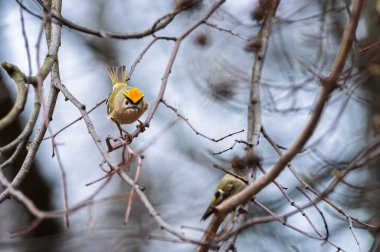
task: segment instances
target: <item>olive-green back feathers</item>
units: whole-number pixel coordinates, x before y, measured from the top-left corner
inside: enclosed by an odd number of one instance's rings
[[[117,85],[114,84],[113,86],[113,90],[106,100],[107,110],[108,116],[115,108],[115,106],[119,106],[117,105],[124,102],[121,100],[125,99],[123,93],[124,91],[128,89],[128,86],[125,84],[117,82]]]
[[[242,180],[236,177],[229,174],[226,174],[221,180],[208,207],[203,215],[201,219],[202,221],[207,219],[213,212],[215,207],[217,206],[226,199],[231,196],[241,191],[246,185],[246,183]]]

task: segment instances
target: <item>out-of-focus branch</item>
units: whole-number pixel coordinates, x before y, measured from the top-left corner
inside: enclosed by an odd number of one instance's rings
[[[15,102],[12,108],[8,113],[7,115],[0,119],[0,130],[4,129],[5,128],[15,121],[19,115],[23,110],[26,102],[27,90],[23,75],[19,69],[15,66],[5,62],[1,62],[1,66],[6,70],[8,74],[14,81],[17,87],[17,97]]]
[[[7,167],[9,165],[13,164],[21,153],[24,148],[25,148],[26,140],[22,141],[18,144],[16,149],[10,157],[0,165],[0,172],[1,172],[3,168]]]
[[[299,182],[301,184],[305,187],[304,188],[310,191],[315,195],[318,197],[314,200],[310,200],[309,206],[314,205],[321,200],[322,200],[331,206],[345,217],[349,224],[349,227],[352,234],[360,250],[360,245],[358,240],[355,234],[352,224],[352,218],[343,209],[333,202],[327,198],[328,194],[330,194],[333,190],[329,191],[328,192],[326,188],[324,193],[319,193],[316,189],[311,186],[299,176],[298,176],[296,171],[292,166],[290,163],[287,166],[292,173]],[[263,134],[268,141],[273,147],[280,156],[282,154],[280,150],[271,138],[265,131],[266,130],[262,129]],[[354,160],[351,164],[351,166],[356,163],[355,162]],[[326,237],[326,241],[328,241],[328,237]],[[303,207],[308,207],[307,205]],[[351,169],[346,169],[349,170]]]
[[[29,76],[33,75],[32,74],[32,68],[31,57],[30,52],[28,39],[25,28],[25,23],[24,19],[23,10],[21,6],[20,8],[20,19],[21,23],[22,33],[24,40],[25,47],[27,56],[29,72]]]
[[[338,251],[344,251],[344,250],[334,243],[328,239],[319,235],[318,236],[314,236],[303,230],[286,222],[285,219],[282,218],[278,216],[268,208],[261,203],[256,200],[255,199],[255,203],[263,209],[270,215],[272,216],[284,226],[285,226],[299,233],[312,239],[319,240],[323,240],[335,247],[337,250]]]
[[[244,36],[234,31],[233,30],[218,26],[218,25],[207,21],[203,23],[206,24],[208,26],[218,30],[221,31],[228,33],[239,38],[243,40],[248,41],[248,40],[249,39]]]
[[[32,132],[37,120],[40,110],[41,104],[39,100],[38,93],[36,86],[34,86],[34,93],[35,91],[34,100],[34,105],[33,110],[28,121],[23,130],[21,134],[11,142],[4,146],[0,148],[0,155],[5,152],[17,147],[20,142],[24,141],[29,137]]]
[[[183,241],[192,243],[196,244],[200,244],[200,242],[196,240],[189,238],[188,238],[183,234],[179,232],[172,226],[166,222],[154,208],[147,197],[137,184],[123,171],[120,171],[120,175],[125,182],[134,188],[135,191],[147,209],[149,213],[156,221],[159,225],[161,229],[163,229],[167,231],[178,238]]]
[[[310,225],[316,234],[320,237],[326,240],[328,239],[328,233],[327,224],[326,227],[326,236],[323,236],[317,229],[317,228],[309,217],[304,211],[288,194],[283,188],[277,180],[273,180],[273,182],[276,186],[281,192],[292,207],[296,208],[306,220]],[[322,217],[323,220],[326,225],[325,219],[322,212],[320,212],[318,208],[314,203],[314,206],[318,211]],[[259,164],[258,167],[263,174],[265,174],[266,173],[261,164]],[[307,197],[306,193],[305,196]]]
[[[50,19],[54,20],[54,22],[64,25],[69,28],[80,32],[92,35],[103,38],[124,39],[122,40],[131,39],[137,39],[145,37],[152,35],[156,32],[164,28],[173,21],[176,15],[189,8],[176,8],[167,14],[156,20],[151,27],[141,32],[131,33],[113,32],[95,29],[87,27],[81,26],[53,12],[44,4],[42,0],[37,1],[47,14]],[[16,0],[19,5],[26,11],[32,15],[38,18],[43,19],[43,17],[33,12],[25,5],[19,0]]]
[[[290,162],[287,166],[293,175],[299,182],[303,187],[311,192],[318,197],[310,203],[315,204],[322,200],[346,217],[349,216],[343,210],[342,208],[338,206],[326,197],[333,192],[336,187],[350,172],[359,167],[361,167],[380,157],[380,137],[376,137],[364,148],[357,155],[346,167],[339,172],[326,187],[322,193],[320,193],[308,183],[298,175],[295,169]],[[279,155],[283,155],[281,151],[277,145],[273,140],[267,133],[263,127],[262,132],[266,139]],[[349,217],[361,224],[364,224],[355,218]]]

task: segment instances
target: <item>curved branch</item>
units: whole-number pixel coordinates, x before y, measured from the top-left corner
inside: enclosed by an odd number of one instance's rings
[[[17,147],[16,149],[10,157],[0,165],[0,174],[2,170],[2,169],[8,166],[9,165],[14,164],[14,163],[23,150],[24,150],[26,142],[26,138],[25,140],[20,142]]]
[[[26,102],[27,90],[23,75],[18,67],[15,66],[5,62],[2,62],[1,65],[7,72],[9,76],[13,79],[17,87],[17,97],[15,102],[12,108],[8,113],[7,115],[0,119],[0,130],[4,129],[12,123],[24,109],[25,104]]]
[[[40,111],[41,103],[40,104],[37,88],[38,87],[34,86],[34,90],[35,94],[34,99],[34,106],[32,114],[31,114],[29,119],[21,134],[15,139],[11,142],[4,146],[0,148],[0,155],[4,152],[6,152],[18,146],[18,144],[25,140],[29,137],[32,132],[37,120]]]
[[[177,14],[187,9],[184,8],[180,9],[175,9],[167,14],[156,20],[153,25],[149,28],[141,32],[133,33],[113,32],[100,30],[79,25],[65,18],[50,11],[44,4],[41,0],[36,1],[44,10],[49,16],[52,19],[57,23],[64,25],[69,28],[80,32],[92,35],[103,38],[124,39],[137,39],[145,37],[152,35],[156,32],[164,28],[169,24],[170,24]],[[38,18],[43,19],[43,17],[33,12],[19,0],[16,0],[19,5],[26,11],[30,14]]]

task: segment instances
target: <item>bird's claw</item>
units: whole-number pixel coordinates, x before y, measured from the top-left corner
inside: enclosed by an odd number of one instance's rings
[[[141,132],[144,132],[145,130],[145,124],[139,120],[138,119],[139,125],[136,126],[136,128],[140,128]]]
[[[123,138],[126,142],[126,144],[130,144],[131,143],[133,138],[132,137],[128,132],[124,131],[125,133],[123,137]]]

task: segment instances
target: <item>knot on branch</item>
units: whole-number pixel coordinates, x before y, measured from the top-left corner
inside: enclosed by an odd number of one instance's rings
[[[321,77],[319,78],[321,85],[329,91],[330,94],[332,92],[340,86],[338,82],[338,78],[337,78],[333,76],[330,76],[326,78]]]

